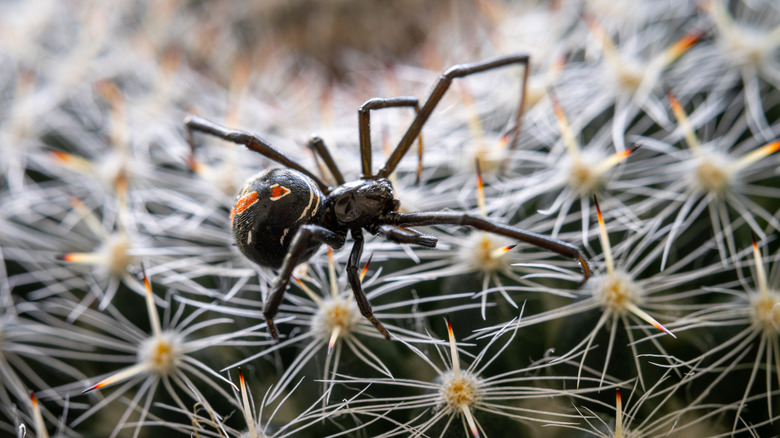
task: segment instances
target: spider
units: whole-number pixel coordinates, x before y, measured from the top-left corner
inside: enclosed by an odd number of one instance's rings
[[[289,283],[294,267],[309,259],[323,243],[337,250],[344,247],[348,232],[354,241],[346,268],[348,280],[361,313],[389,340],[390,334],[375,317],[362,289],[359,272],[359,264],[365,241],[363,230],[396,243],[435,247],[438,239],[410,228],[416,226],[443,225],[467,226],[522,241],[578,261],[583,271],[583,282],[589,278],[590,270],[586,257],[577,246],[542,235],[495,222],[483,217],[461,212],[435,211],[401,213],[389,177],[420,134],[424,125],[454,79],[514,64],[522,64],[524,68],[523,87],[516,123],[509,133],[518,133],[525,97],[529,56],[525,54],[513,54],[473,63],[458,64],[446,70],[440,77],[423,105],[414,97],[372,98],[359,107],[359,138],[362,174],[359,180],[346,182],[320,137],[311,137],[308,145],[323,161],[338,185],[331,188],[305,167],[290,159],[257,135],[224,127],[194,115],[187,115],[184,121],[188,143],[194,148],[193,131],[199,131],[243,146],[285,166],[264,171],[248,179],[236,196],[230,213],[232,233],[239,249],[248,259],[259,265],[279,270],[263,312],[271,335],[278,340],[278,333],[273,321]],[[370,138],[370,111],[392,107],[412,107],[417,111],[414,119],[382,168],[373,174]]]

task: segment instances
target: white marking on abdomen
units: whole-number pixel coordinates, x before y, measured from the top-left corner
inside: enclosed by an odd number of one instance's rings
[[[306,181],[307,187],[308,187],[310,196],[308,204],[301,214],[297,221],[300,221],[306,217],[307,217],[307,214],[312,207],[312,204],[314,204],[314,209],[311,215],[314,216],[318,210],[319,204],[319,198],[315,194],[315,189],[309,181]]]

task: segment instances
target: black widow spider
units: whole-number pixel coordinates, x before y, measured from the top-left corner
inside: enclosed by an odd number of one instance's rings
[[[524,64],[523,89],[515,125],[509,132],[514,136],[518,133],[524,105],[529,59],[528,54],[514,54],[472,63],[455,65],[442,74],[421,108],[416,97],[372,98],[358,109],[362,176],[359,180],[346,182],[321,139],[312,136],[308,144],[323,160],[338,186],[329,187],[310,171],[284,155],[258,136],[244,131],[229,129],[194,115],[185,117],[187,141],[194,148],[193,131],[203,132],[246,147],[287,167],[267,170],[249,179],[236,196],[231,213],[232,234],[241,252],[250,260],[260,265],[280,269],[263,312],[270,332],[276,340],[278,335],[273,322],[295,266],[309,259],[323,242],[336,250],[344,246],[348,231],[354,242],[346,269],[349,282],[361,313],[388,339],[390,334],[375,317],[362,289],[359,273],[359,263],[364,247],[363,230],[394,242],[434,247],[439,239],[407,227],[435,225],[451,225],[466,226],[516,239],[576,260],[580,263],[585,282],[591,273],[585,255],[574,245],[535,233],[497,223],[483,217],[461,212],[427,212],[399,213],[399,200],[394,198],[392,185],[388,179],[421,132],[422,128],[454,79],[512,64]],[[413,107],[417,112],[411,124],[383,167],[376,173],[372,173],[370,134],[370,110],[393,107]]]

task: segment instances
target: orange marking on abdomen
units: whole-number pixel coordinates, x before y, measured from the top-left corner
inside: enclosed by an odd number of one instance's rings
[[[276,184],[271,187],[271,193],[270,200],[275,201],[285,196],[290,193],[289,189],[283,186]]]
[[[231,225],[232,225],[234,216],[243,212],[252,205],[258,201],[257,192],[251,192],[238,199],[234,207],[231,211],[231,217],[230,215]]]

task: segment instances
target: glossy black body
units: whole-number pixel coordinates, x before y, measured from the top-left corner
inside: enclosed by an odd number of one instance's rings
[[[346,269],[348,280],[360,312],[388,339],[390,334],[375,317],[362,289],[359,267],[364,245],[363,230],[393,242],[431,247],[436,246],[437,238],[414,230],[413,226],[444,225],[467,226],[508,237],[546,249],[579,261],[586,281],[590,271],[585,255],[575,246],[553,238],[494,222],[484,217],[462,212],[430,212],[399,213],[392,185],[388,179],[417,138],[422,152],[422,128],[454,79],[514,64],[524,65],[523,89],[514,125],[506,133],[512,148],[520,130],[528,73],[528,54],[513,54],[470,64],[455,65],[442,74],[423,105],[414,97],[375,98],[367,101],[358,109],[359,136],[362,176],[353,182],[345,180],[321,139],[313,136],[308,145],[326,165],[337,185],[331,188],[310,171],[287,157],[257,135],[224,127],[191,114],[185,120],[187,139],[194,151],[193,132],[203,132],[246,147],[286,166],[268,171],[249,179],[234,200],[231,216],[232,231],[238,247],[247,258],[260,265],[280,269],[264,307],[264,315],[273,338],[278,337],[273,321],[296,265],[309,259],[319,246],[326,244],[335,249],[343,248],[348,233],[354,241]],[[370,114],[373,109],[411,107],[417,112],[406,132],[381,169],[373,173],[371,155]]]
[[[323,222],[328,229],[358,230],[362,228],[373,234],[377,234],[377,228],[380,223],[379,219],[394,211],[397,207],[391,183],[385,178],[374,179],[362,179],[345,183],[332,190],[325,200]]]
[[[305,175],[292,169],[276,168],[259,174],[247,180],[242,188],[236,195],[231,213],[232,233],[239,250],[250,260],[260,265],[279,269],[301,224],[318,223],[323,210],[324,196],[315,183]],[[307,261],[320,245],[319,242],[313,242],[301,257]],[[256,199],[248,205],[241,205],[242,200],[247,200],[250,195]],[[284,194],[280,196],[273,196],[274,188]]]
[[[386,178],[375,180],[359,180],[345,183],[332,190],[327,196],[322,193],[312,179],[292,169],[274,168],[252,177],[246,181],[235,197],[231,211],[231,226],[234,239],[240,251],[249,259],[259,265],[277,269],[281,267],[292,241],[302,224],[318,224],[345,239],[349,231],[358,232],[362,229],[376,235],[383,218],[397,208],[392,186]],[[298,259],[298,264],[308,260],[323,242],[312,240]],[[274,188],[284,195],[274,197]],[[253,196],[251,203],[245,200]]]

